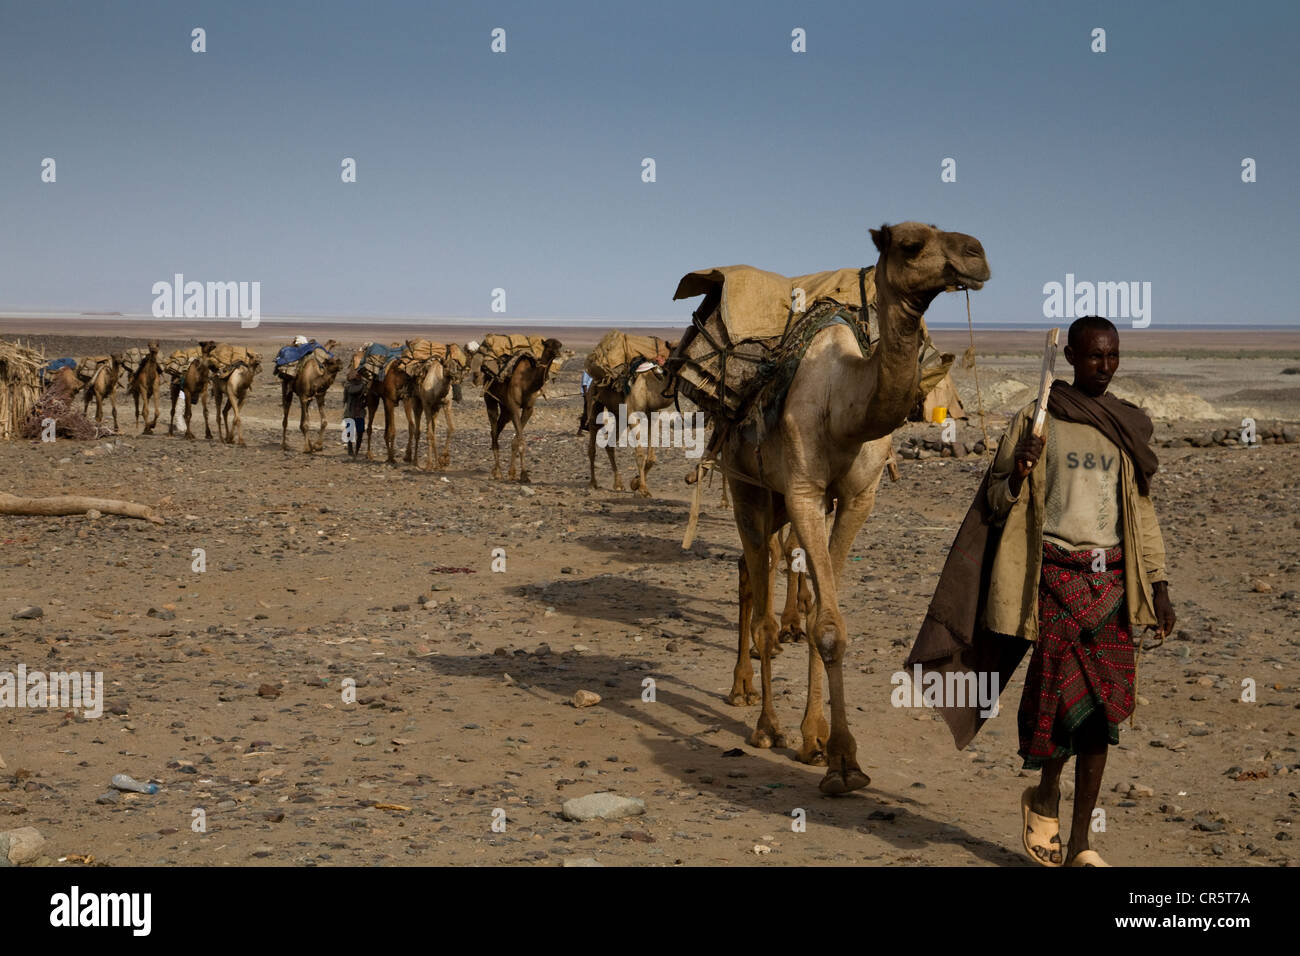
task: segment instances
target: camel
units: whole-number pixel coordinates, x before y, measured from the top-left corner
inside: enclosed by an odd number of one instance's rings
[[[127,393],[133,398],[137,426],[142,428],[140,434],[151,434],[159,419],[159,409],[158,398],[161,373],[158,359],[159,341],[153,340],[148,343],[149,355],[129,378],[127,384]],[[153,419],[149,420],[148,405],[151,398],[153,403]]]
[[[629,392],[625,396],[617,383],[603,386],[592,385],[587,389],[585,422],[589,423],[588,450],[590,473],[589,487],[596,490],[599,486],[596,477],[596,451],[601,413],[617,416],[620,405],[626,405],[625,420],[630,422],[634,413],[647,415],[672,406],[676,392],[661,368],[634,375]],[[653,444],[643,448],[633,435],[633,443],[638,473],[631,483],[632,490],[642,497],[651,497],[646,475],[656,462]],[[613,491],[624,491],[617,465],[615,446],[609,443],[606,448],[613,474]],[[643,424],[641,428],[649,428],[648,424]],[[669,343],[670,350],[676,343]],[[634,429],[629,427],[628,432],[633,433]]]
[[[804,548],[815,597],[808,616],[808,694],[797,757],[803,763],[828,765],[819,790],[837,796],[867,786],[870,780],[857,763],[855,741],[848,727],[842,668],[847,636],[837,591],[849,549],[870,512],[890,452],[892,432],[902,424],[914,404],[919,383],[920,320],[931,301],[948,288],[980,289],[991,274],[979,240],[913,221],[870,231],[879,256],[874,275],[881,339],[870,358],[864,358],[852,330],[843,324],[829,324],[814,336],[795,373],[777,424],[759,442],[751,429],[734,429],[723,439],[718,458],[727,476],[753,600],[750,621],[761,664],[761,713],[748,743],[761,748],[786,746],[773,706],[770,668],[779,629],[771,608],[779,534],[788,521]],[[728,704],[752,703],[755,697],[747,644],[741,643]],[[829,729],[823,713],[823,670],[830,695],[831,717]],[[834,517],[828,540],[825,520],[834,502]]]
[[[322,450],[326,421],[323,408],[325,396],[342,366],[342,361],[336,357],[329,358],[322,364],[318,362],[313,352],[299,362],[298,369],[292,378],[281,376],[283,417],[282,426],[282,450],[288,450],[287,437],[287,424],[292,400],[296,395],[301,404],[300,429],[304,438],[303,454]],[[317,439],[313,442],[308,436],[307,422],[309,405],[312,399],[316,400],[320,425]],[[332,354],[340,344],[332,338],[322,347]]]
[[[253,380],[260,368],[260,361],[255,360],[251,365],[240,361],[225,379],[217,379],[214,385],[214,391],[217,407],[219,438],[228,444],[235,443],[242,447],[246,446],[242,430],[242,407],[250,392]],[[227,419],[233,408],[234,414],[233,428]],[[238,434],[237,442],[235,438],[236,430]]]
[[[195,437],[189,425],[195,401],[201,401],[203,410],[206,440],[212,440],[209,419],[207,388],[212,370],[210,356],[217,343],[209,340],[199,342],[201,353],[200,357],[193,359],[181,375],[172,377],[170,388],[171,408],[168,435],[174,435],[176,426],[175,414],[178,395],[183,392],[185,397],[184,416],[186,438],[192,441]]]
[[[499,457],[499,437],[508,421],[513,423],[515,434],[511,444],[508,478],[512,481],[516,480],[516,461],[518,461],[518,480],[525,483],[530,481],[525,462],[526,446],[522,431],[531,417],[537,396],[546,383],[550,370],[562,348],[562,342],[549,338],[544,340],[543,355],[539,358],[525,352],[515,363],[508,377],[494,378],[484,390],[483,395],[489,420],[492,445],[495,459],[492,475],[494,479],[502,479]]]
[[[404,461],[410,464],[414,456],[413,444],[417,426],[413,414],[410,392],[411,378],[399,367],[397,360],[388,362],[382,377],[372,379],[367,399],[368,408],[366,434],[366,459],[372,462],[373,421],[381,401],[384,409],[384,436],[386,447],[386,464],[395,464],[396,425],[395,418],[397,404],[401,404],[406,416],[408,427],[408,440]],[[354,368],[358,362],[354,356]]]
[[[420,439],[421,418],[427,415],[428,444],[425,471],[433,470],[435,457],[440,471],[450,464],[450,443],[454,428],[451,421],[450,394],[452,383],[452,374],[442,362],[435,359],[426,362],[418,375],[411,377],[407,409],[413,408],[414,426],[412,435],[408,442],[409,459],[418,465],[418,446]],[[447,419],[447,435],[441,455],[437,452],[435,428],[437,414],[445,408]]]
[[[84,387],[83,415],[87,415],[89,403],[94,400],[97,408],[95,422],[99,426],[103,420],[103,403],[106,397],[111,407],[114,434],[118,431],[118,420],[115,397],[115,391],[118,386],[121,372],[121,354],[113,354],[110,361],[100,363]]]

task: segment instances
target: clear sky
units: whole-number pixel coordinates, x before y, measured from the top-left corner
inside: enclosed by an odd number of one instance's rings
[[[488,318],[493,288],[506,289],[507,320],[602,316],[614,322],[687,318],[694,304],[670,301],[678,278],[691,269],[742,262],[788,274],[874,263],[867,227],[913,218],[980,237],[994,277],[972,300],[976,321],[1042,322],[1045,282],[1150,281],[1152,328],[1165,323],[1300,323],[1293,278],[1300,245],[1299,2],[1276,2],[732,2],[337,3],[333,2],[0,2],[0,309],[150,311],[152,284],[182,271],[188,280],[260,280],[263,314]],[[962,299],[944,295],[931,309],[932,320],[965,321]],[[357,159],[357,183],[339,181],[343,157]],[[206,29],[207,53],[191,53],[192,28]],[[1242,158],[1257,160],[1257,183],[1242,183]],[[807,53],[791,52],[793,28],[806,29]],[[956,159],[956,183],[940,182],[943,159]],[[41,182],[43,158],[56,160],[57,182]],[[506,53],[492,53],[490,32],[506,30]],[[1106,29],[1106,53],[1091,52],[1096,27]],[[655,159],[656,182],[642,182],[643,158]]]

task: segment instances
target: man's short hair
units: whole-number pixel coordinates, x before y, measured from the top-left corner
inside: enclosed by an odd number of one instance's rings
[[[1068,332],[1067,344],[1073,349],[1079,349],[1080,342],[1086,332],[1095,331],[1112,331],[1118,336],[1118,331],[1115,325],[1108,319],[1096,315],[1077,318],[1070,326]]]

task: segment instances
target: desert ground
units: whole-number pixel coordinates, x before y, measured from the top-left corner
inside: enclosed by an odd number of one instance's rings
[[[201,409],[193,413],[198,439],[137,434],[127,398],[117,393],[122,434],[94,441],[0,444],[0,488],[21,495],[82,494],[131,499],[160,509],[165,525],[115,517],[0,517],[0,670],[102,671],[106,697],[102,718],[56,708],[0,710],[0,830],[33,826],[46,838],[39,864],[78,865],[602,864],[607,865],[1031,865],[1020,844],[1019,794],[1032,778],[1018,768],[1015,716],[1024,664],[1004,694],[1001,714],[962,752],[932,710],[891,707],[892,683],[922,619],[944,557],[985,465],[979,456],[903,459],[854,546],[842,593],[851,639],[845,670],[852,728],[871,787],[841,799],[824,798],[816,787],[824,769],[796,763],[791,749],[758,750],[745,745],[758,708],[726,705],[736,651],[738,535],[715,480],[692,549],[680,548],[690,500],[682,451],[661,451],[648,499],[613,490],[603,453],[597,464],[601,489],[587,489],[586,437],[577,436],[581,359],[601,329],[545,329],[578,353],[551,382],[527,431],[531,485],[493,481],[483,401],[466,382],[447,471],[424,472],[400,461],[407,439],[400,413],[398,465],[349,459],[339,442],[340,387],[330,390],[325,450],[303,455],[294,407],[285,452],[273,352],[299,332],[356,344],[421,336],[463,342],[490,328],[267,327],[3,321],[0,334],[42,346],[48,356],[93,354],[159,337],[165,353],[204,337],[261,347],[265,362],[244,415],[247,448],[203,440]],[[1300,443],[1193,447],[1180,440],[1240,426],[1245,416],[1294,428],[1300,411],[1299,332],[1131,332],[1121,329],[1124,358],[1113,389],[1152,411],[1162,464],[1153,491],[1166,543],[1178,633],[1140,656],[1139,709],[1109,758],[1094,846],[1114,865],[1293,865],[1300,798]],[[1041,332],[978,332],[979,384],[992,437],[1036,390]],[[774,667],[779,720],[796,745],[806,677],[805,648],[788,644]],[[575,823],[561,817],[563,801],[603,790],[645,800],[644,815]],[[973,372],[954,375],[970,418],[959,425],[963,443],[982,437]],[[159,784],[158,794],[108,793],[117,772]],[[934,334],[940,347],[961,353],[965,330]],[[937,437],[938,425],[913,423],[896,437]],[[600,694],[600,704],[578,709],[570,701],[580,689]],[[492,571],[494,548],[505,549],[505,571]],[[631,451],[620,452],[625,482],[632,473]],[[11,619],[29,605],[42,617]]]

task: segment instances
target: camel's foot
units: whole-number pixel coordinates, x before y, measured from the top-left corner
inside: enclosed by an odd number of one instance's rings
[[[532,482],[528,471],[526,470],[521,472],[519,480],[521,484],[522,483],[528,484]]]
[[[624,491],[625,487],[622,482],[620,478],[616,477],[612,486],[612,490],[620,492]]]
[[[760,749],[781,748],[786,747],[786,739],[784,734],[773,725],[764,726],[760,724],[748,738],[749,745]]]
[[[815,766],[823,766],[827,763],[825,738],[809,738],[805,737],[802,744],[796,753],[796,759],[805,764]]]
[[[847,757],[839,757],[828,763],[829,768],[819,785],[820,792],[832,796],[839,796],[869,786],[870,778],[857,765],[855,761]]]
[[[588,488],[592,490],[598,490],[599,488],[598,482],[593,477],[588,484]]]
[[[307,442],[302,449],[302,453],[307,454],[311,454],[313,450],[311,444]]]
[[[802,643],[806,641],[806,632],[797,624],[793,624],[783,625],[778,635],[778,644],[795,643]]]
[[[502,480],[502,474],[499,466],[494,466],[491,473],[491,477],[495,480]],[[512,481],[514,477],[512,473],[511,477]]]
[[[404,463],[408,464],[412,463],[412,456],[409,450],[408,450],[403,459]]]
[[[439,471],[447,468],[450,466],[450,460],[449,455],[440,455],[437,461],[437,467]]]
[[[734,683],[731,691],[726,698],[726,703],[732,706],[750,706],[760,703],[761,698],[759,694],[754,691],[751,683],[747,680],[739,680]]]
[[[186,439],[192,441],[196,440],[196,437],[192,431],[188,431],[184,434]]]
[[[282,441],[281,450],[284,451],[288,451],[289,447],[287,441]]]
[[[236,444],[240,447],[247,447],[245,441],[241,436]]]
[[[779,642],[774,644],[771,650],[771,657],[780,656],[784,651]],[[757,648],[751,645],[750,654],[750,658],[756,660],[761,660],[761,655]]]
[[[651,493],[647,487],[638,481],[636,486],[634,489],[635,493],[640,497],[649,499],[648,498],[652,497]]]

